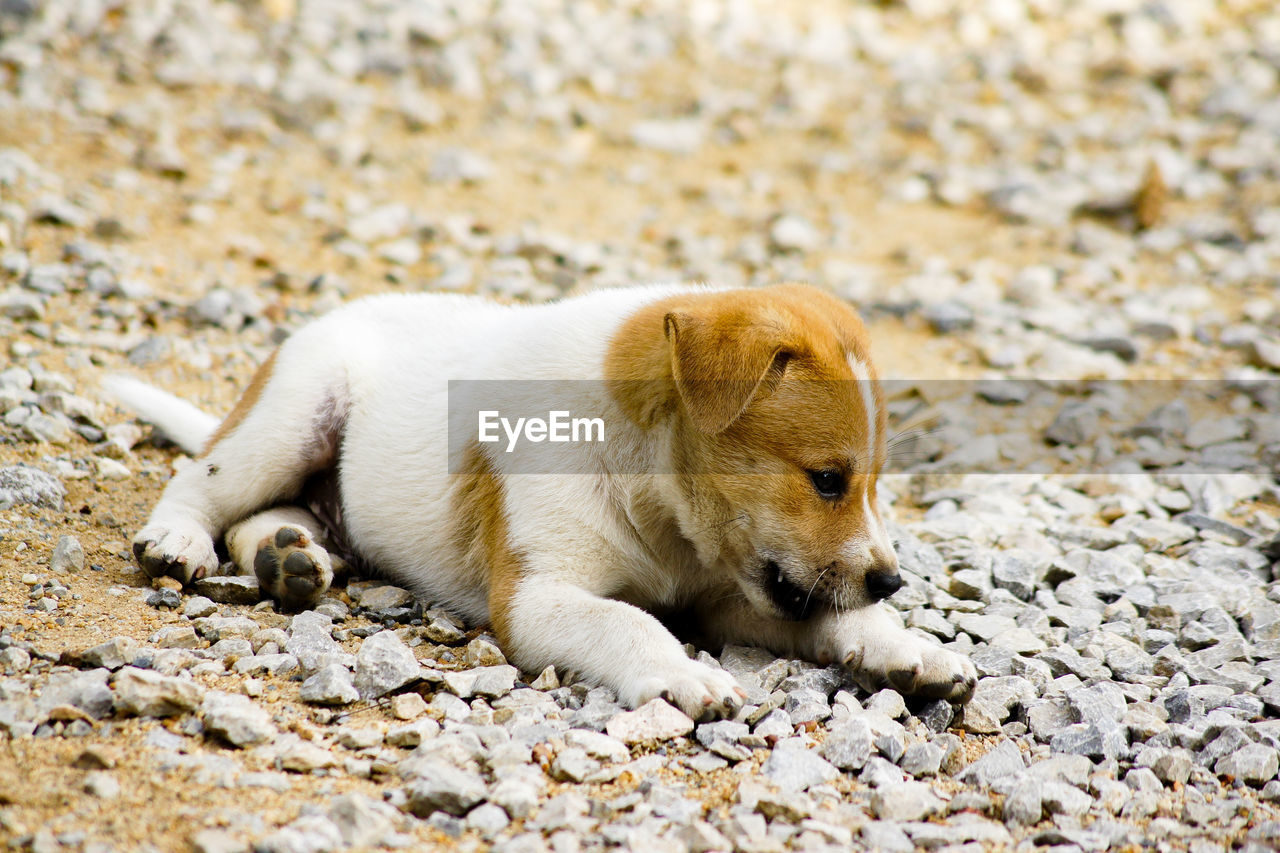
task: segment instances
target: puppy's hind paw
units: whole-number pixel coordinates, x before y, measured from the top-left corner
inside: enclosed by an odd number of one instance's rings
[[[219,565],[212,538],[202,527],[193,523],[177,523],[168,525],[150,525],[139,532],[133,541],[132,549],[139,566],[149,577],[155,578],[170,575],[185,585],[197,579],[216,573]]]
[[[259,544],[254,560],[254,570],[261,587],[287,610],[302,610],[312,605],[330,589],[333,578],[333,568],[330,556],[324,548],[310,539],[306,532],[292,525],[283,525],[272,536],[264,538]]]

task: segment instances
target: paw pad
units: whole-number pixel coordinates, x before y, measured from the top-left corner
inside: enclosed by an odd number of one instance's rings
[[[254,570],[261,586],[287,609],[295,610],[309,607],[328,589],[332,579],[332,570],[327,552],[309,539],[305,532],[294,527],[286,526],[261,542],[254,558]]]

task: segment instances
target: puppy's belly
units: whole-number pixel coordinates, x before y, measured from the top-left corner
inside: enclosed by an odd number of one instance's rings
[[[446,443],[442,427],[420,423],[417,430],[406,430],[384,418],[356,418],[349,423],[338,465],[345,533],[352,548],[376,573],[412,591],[425,606],[442,606],[476,623],[488,619],[488,581],[483,569],[467,565],[466,544],[457,539],[457,525],[450,508],[453,479],[448,473],[444,454],[436,451]]]

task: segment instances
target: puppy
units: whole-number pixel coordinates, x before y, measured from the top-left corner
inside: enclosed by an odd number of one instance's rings
[[[906,630],[882,601],[901,586],[896,558],[876,507],[876,479],[886,459],[886,416],[863,325],[847,304],[810,286],[786,285],[744,290],[659,286],[600,291],[550,304],[516,307],[458,295],[391,295],[357,301],[300,329],[267,360],[221,425],[186,404],[136,381],[116,379],[109,390],[197,456],[173,477],[133,548],[143,570],[187,582],[218,570],[215,540],[224,535],[230,558],[288,608],[306,607],[332,583],[335,550],[473,623],[490,623],[512,663],[531,673],[550,665],[611,688],[631,707],[663,695],[696,719],[735,712],[744,695],[729,674],[691,659],[654,613],[685,609],[714,643],[758,644],[782,654],[844,664],[869,688],[888,684],[905,693],[964,702],[977,677],[970,661]],[[540,404],[538,380],[554,380],[557,408],[601,422],[604,441],[541,445],[546,454],[534,471],[513,452],[510,427],[496,442],[482,419]]]

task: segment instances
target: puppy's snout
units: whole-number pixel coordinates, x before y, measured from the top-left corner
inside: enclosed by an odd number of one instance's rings
[[[865,585],[868,593],[873,600],[880,601],[892,595],[902,587],[902,577],[895,571],[878,570],[869,572],[865,576]]]

